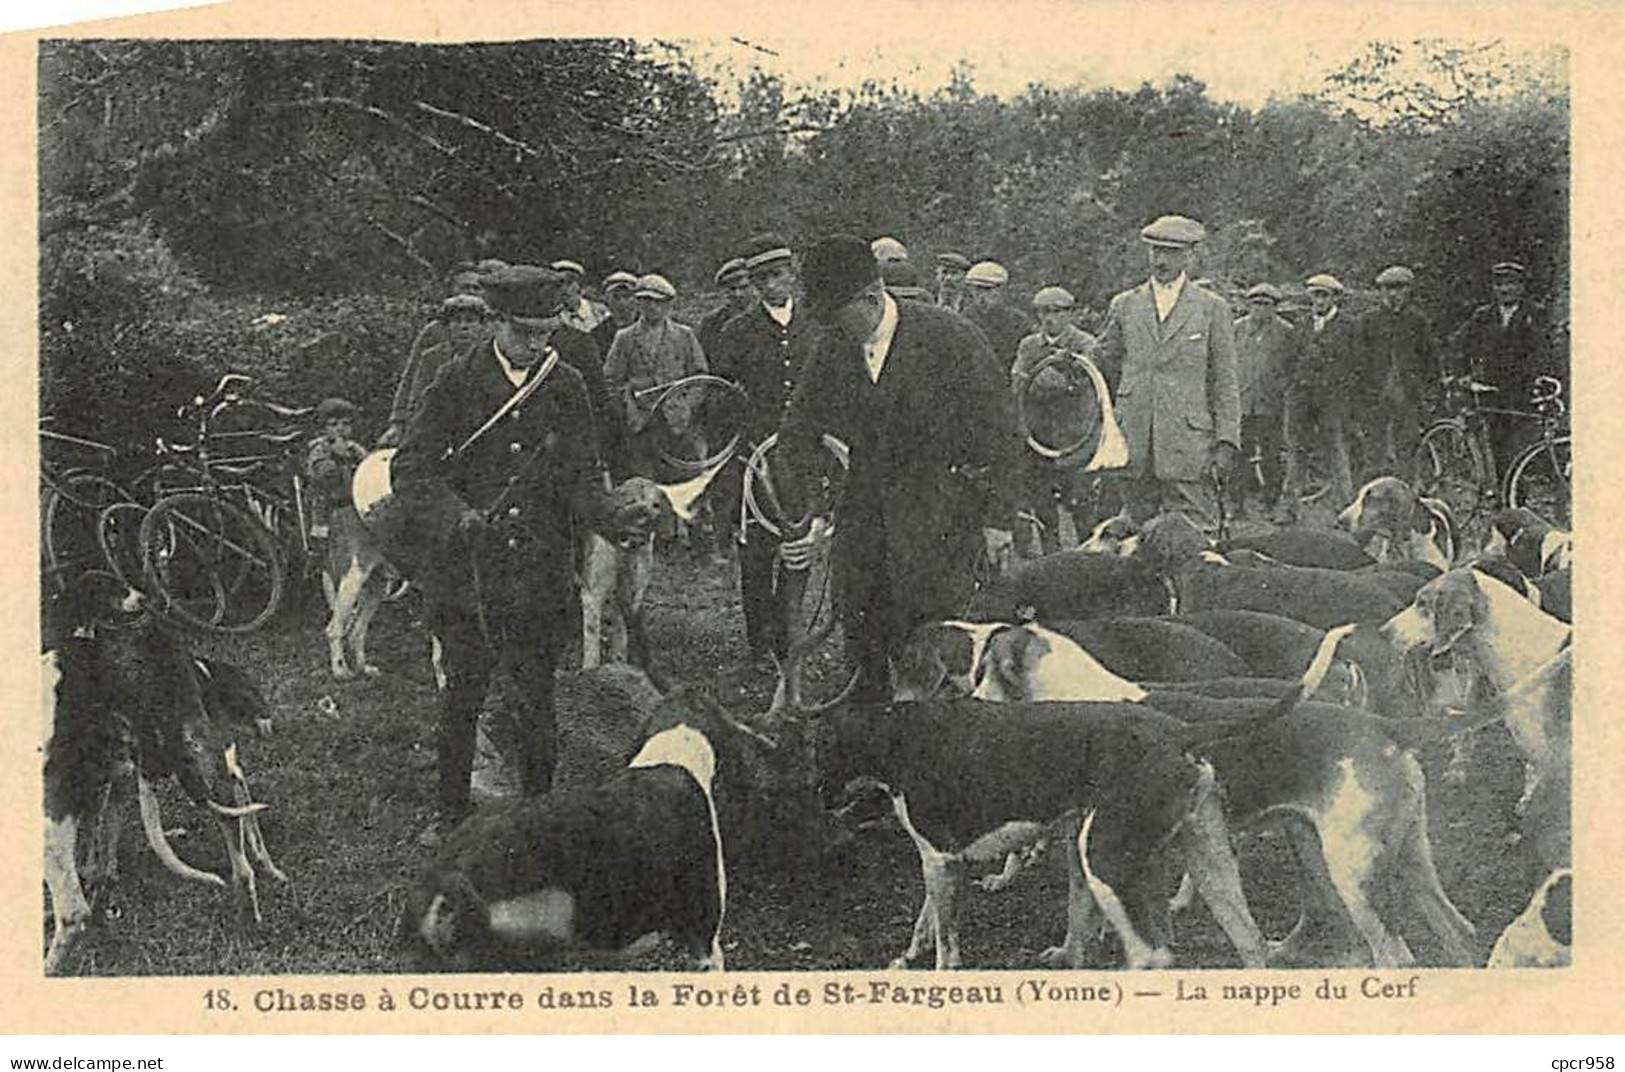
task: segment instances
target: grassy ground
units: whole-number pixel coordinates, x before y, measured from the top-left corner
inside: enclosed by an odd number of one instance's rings
[[[256,798],[273,803],[263,822],[268,844],[292,882],[284,886],[262,877],[263,925],[240,926],[227,896],[169,875],[148,851],[133,821],[123,832],[124,877],[113,896],[113,918],[86,939],[77,969],[95,975],[366,973],[402,970],[393,938],[405,891],[426,855],[414,839],[432,813],[434,692],[426,635],[413,627],[410,601],[384,607],[374,625],[369,652],[386,673],[378,679],[341,684],[329,680],[315,607],[302,620],[246,639],[208,640],[198,645],[258,671],[278,717],[275,736],[247,744],[245,760]],[[725,947],[735,969],[877,968],[885,965],[907,942],[921,891],[916,855],[900,831],[871,831],[822,871],[732,875]],[[1445,888],[1478,930],[1483,953],[1531,890],[1506,842],[1522,771],[1499,727],[1478,733],[1466,785],[1448,785],[1442,777],[1444,756],[1426,755],[1434,848]],[[661,668],[676,681],[710,683],[726,707],[739,712],[764,710],[773,682],[769,670],[748,665],[732,567],[673,552],[662,557],[650,596],[651,639]],[[963,919],[963,954],[968,967],[1028,967],[1064,930],[1064,879],[1051,859],[1002,894],[970,896]],[[1267,934],[1280,937],[1296,918],[1295,868],[1278,833],[1241,831],[1236,836],[1250,903]],[[1183,966],[1235,967],[1234,952],[1204,908],[1195,907],[1176,919],[1176,957]],[[212,825],[166,788],[165,824],[189,830],[174,842],[184,859],[225,874],[224,855]],[[679,967],[668,952],[636,966]]]

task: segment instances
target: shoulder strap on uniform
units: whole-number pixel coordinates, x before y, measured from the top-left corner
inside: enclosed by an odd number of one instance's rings
[[[546,358],[536,372],[520,389],[515,392],[480,426],[458,446],[449,452],[449,457],[460,455],[475,443],[504,417],[511,410],[533,395],[549,376],[561,358],[556,348],[550,348]]]

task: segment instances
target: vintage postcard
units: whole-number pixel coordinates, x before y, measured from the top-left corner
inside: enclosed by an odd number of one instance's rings
[[[8,37],[3,48],[10,512],[3,815],[6,849],[5,1029],[33,1033],[1614,1032],[1624,934],[1611,892],[1621,877],[1610,642],[1622,629],[1609,506],[1618,436],[1612,313],[1619,286],[1617,12],[1586,4],[938,3],[558,7],[508,2],[335,5],[236,3]]]

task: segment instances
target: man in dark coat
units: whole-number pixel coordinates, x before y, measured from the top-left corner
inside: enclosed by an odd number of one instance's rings
[[[441,366],[464,350],[487,332],[489,311],[481,297],[481,274],[471,268],[463,268],[453,275],[453,294],[443,302],[436,317],[423,327],[415,338],[397,383],[385,429],[377,442],[380,447],[396,446],[406,424],[429,384],[433,382]]]
[[[850,655],[860,673],[858,699],[881,699],[889,693],[889,657],[913,627],[925,621],[961,613],[974,591],[976,565],[984,545],[995,556],[1008,554],[1019,492],[1019,444],[1008,390],[980,333],[957,315],[919,302],[898,302],[886,294],[876,259],[861,238],[838,234],[814,245],[803,258],[802,277],[809,312],[828,327],[791,399],[779,435],[780,491],[790,515],[816,514],[787,533],[786,565],[799,568],[828,535],[827,505],[811,501],[826,432],[850,445],[850,467],[832,546],[837,600]]]
[[[731,320],[755,307],[758,296],[744,257],[736,257],[723,264],[715,276],[716,285],[725,292],[725,303],[703,317],[696,331],[711,372],[726,378],[735,379],[732,370],[720,364],[717,359],[718,343],[724,326]]]
[[[1492,267],[1493,303],[1478,307],[1451,338],[1459,372],[1470,374],[1474,379],[1498,389],[1486,404],[1497,408],[1531,410],[1530,395],[1536,377],[1546,374],[1567,383],[1568,371],[1559,351],[1551,345],[1550,325],[1544,309],[1526,300],[1523,264],[1508,260]],[[1491,414],[1487,425],[1497,474],[1503,474],[1519,448],[1539,434],[1539,424],[1531,420]]]
[[[989,341],[1001,378],[1007,379],[1021,341],[1033,330],[1030,319],[1005,304],[1004,297],[1009,272],[1001,265],[992,261],[983,261],[971,266],[965,275],[962,313],[980,329]]]
[[[439,819],[423,836],[429,844],[468,812],[477,717],[491,677],[500,666],[512,674],[525,705],[517,713],[518,766],[525,792],[538,795],[549,790],[557,752],[552,676],[576,596],[572,527],[576,523],[615,532],[588,396],[579,373],[563,361],[551,341],[563,322],[561,276],[549,269],[515,265],[485,279],[486,300],[501,319],[493,333],[445,365],[410,420],[391,466],[391,482],[416,534],[422,556],[409,572],[427,597],[429,625],[443,645],[444,692],[438,737]]]
[[[726,324],[716,345],[716,361],[745,390],[747,409],[745,436],[747,453],[778,430],[791,395],[814,346],[816,334],[807,316],[794,302],[795,273],[789,244],[775,233],[755,236],[747,244],[746,265],[758,300]],[[739,573],[747,639],[753,655],[786,654],[786,610],[777,558],[779,540],[759,525],[749,525],[741,535]],[[727,479],[719,478],[719,507],[738,515],[742,470],[730,469]]]
[[[605,303],[611,314],[592,330],[592,336],[597,347],[600,358],[606,358],[618,332],[636,322],[639,315],[638,305],[634,295],[638,280],[637,276],[623,270],[616,270],[605,278],[602,288]]]
[[[1339,308],[1344,286],[1333,276],[1323,273],[1311,277],[1305,282],[1311,305],[1310,315],[1299,330],[1297,358],[1287,396],[1285,426],[1287,461],[1281,504],[1276,516],[1277,523],[1293,522],[1306,481],[1305,470],[1313,455],[1321,454],[1329,480],[1330,505],[1339,510],[1352,500],[1354,463],[1350,455],[1357,445],[1351,442],[1357,431],[1350,425],[1353,402],[1361,390],[1360,334],[1356,323]]]
[[[1225,484],[1234,517],[1244,514],[1248,492],[1258,491],[1267,512],[1278,505],[1282,480],[1282,428],[1286,384],[1292,368],[1297,337],[1295,327],[1276,312],[1281,292],[1270,283],[1260,283],[1247,290],[1248,313],[1235,321],[1236,360],[1241,420],[1241,450]]]
[[[1355,400],[1359,410],[1368,415],[1368,442],[1372,443],[1375,457],[1367,460],[1387,474],[1398,474],[1409,464],[1419,442],[1428,405],[1440,389],[1441,374],[1432,327],[1410,299],[1415,273],[1404,265],[1386,267],[1376,278],[1382,303],[1363,318],[1359,324],[1365,369],[1361,376],[1361,395]]]

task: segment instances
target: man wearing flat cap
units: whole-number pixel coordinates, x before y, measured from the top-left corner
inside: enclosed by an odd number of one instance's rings
[[[1368,415],[1368,437],[1374,453],[1367,463],[1385,473],[1398,473],[1408,466],[1420,440],[1427,408],[1439,390],[1442,374],[1435,346],[1433,329],[1410,297],[1416,274],[1406,265],[1388,266],[1375,276],[1381,303],[1360,321],[1361,349],[1366,363],[1359,396],[1355,400],[1357,411]]]
[[[803,256],[802,277],[809,314],[824,324],[826,332],[789,402],[776,451],[781,499],[790,517],[812,515],[788,532],[783,555],[791,568],[804,568],[813,549],[827,537],[829,504],[815,501],[825,433],[836,436],[850,446],[850,469],[835,528],[833,553],[836,599],[851,657],[859,671],[858,699],[882,699],[889,695],[889,657],[915,625],[963,612],[974,590],[977,565],[984,548],[995,557],[1007,555],[1018,493],[1016,477],[1019,447],[1006,380],[997,375],[985,338],[962,318],[932,305],[896,300],[885,292],[877,261],[861,238],[838,234],[818,242]]]
[[[817,340],[816,329],[795,298],[796,278],[792,251],[786,239],[775,233],[763,233],[746,241],[744,262],[758,299],[724,326],[718,344],[718,361],[725,364],[746,393],[747,410],[745,435],[749,451],[776,432]],[[787,591],[778,560],[779,540],[759,525],[746,525],[740,536],[739,575],[747,641],[753,657],[787,654]],[[723,479],[719,505],[738,515],[743,469],[731,469]]]
[[[972,263],[963,254],[953,251],[949,251],[936,255],[937,304],[954,312],[960,312],[963,301],[964,278]]]
[[[592,336],[600,354],[606,358],[616,335],[619,331],[634,324],[638,317],[638,305],[634,297],[638,276],[623,270],[616,270],[606,277],[601,286],[601,292],[610,315],[593,329]]]
[[[1296,510],[1306,488],[1310,463],[1317,455],[1322,459],[1329,481],[1327,505],[1335,511],[1352,501],[1354,461],[1351,454],[1359,444],[1360,428],[1355,425],[1354,401],[1361,392],[1365,369],[1361,354],[1361,333],[1355,321],[1341,311],[1344,284],[1327,272],[1309,276],[1304,285],[1310,301],[1310,315],[1298,331],[1297,356],[1287,394],[1284,431],[1287,444],[1287,463],[1278,523],[1296,521]]]
[[[553,262],[549,267],[565,278],[567,312],[564,323],[583,334],[590,334],[601,322],[609,317],[609,311],[607,307],[586,297],[583,291],[584,267],[575,260],[562,259]]]
[[[871,250],[877,262],[881,264],[896,261],[906,261],[910,258],[908,251],[902,242],[891,236],[887,235],[875,238],[870,244]]]
[[[1097,340],[1073,322],[1076,301],[1070,291],[1058,286],[1043,286],[1031,301],[1040,327],[1020,341],[1010,376],[1020,432],[1024,437],[1053,448],[1074,438],[1082,420],[1095,420],[1095,412],[1080,412],[1075,379],[1055,366],[1061,361],[1089,361]],[[1086,534],[1090,526],[1085,514],[1088,478],[1081,472],[1089,457],[1048,458],[1028,448],[1024,453],[1026,506],[1038,520],[1039,548],[1045,555],[1061,549],[1060,524],[1063,511],[1072,518],[1075,531]]]
[[[718,360],[718,343],[723,328],[729,320],[753,308],[757,301],[757,292],[743,257],[735,257],[724,263],[717,271],[714,282],[724,293],[724,303],[701,319],[696,332],[711,372],[734,380],[733,371]]]
[[[672,318],[671,305],[677,293],[670,281],[657,273],[641,276],[634,292],[641,310],[638,322],[617,333],[603,367],[608,389],[624,417],[628,469],[635,474],[657,479],[655,458],[663,442],[675,456],[700,458],[704,450],[692,426],[692,406],[681,402],[662,407],[658,423],[650,423],[659,395],[657,388],[685,377],[708,372],[708,364],[694,330]]]
[[[988,339],[1001,375],[1006,376],[1016,356],[1016,351],[1022,339],[1031,332],[1032,325],[1028,317],[1005,305],[1005,289],[1009,276],[1003,265],[988,259],[973,265],[966,272],[962,314],[976,325]]]
[[[1498,390],[1488,404],[1497,408],[1528,409],[1534,381],[1540,375],[1552,376],[1567,384],[1568,370],[1560,351],[1552,345],[1551,327],[1544,309],[1526,299],[1526,266],[1514,260],[1496,263],[1491,269],[1493,302],[1478,307],[1450,338],[1457,369]],[[1490,414],[1487,428],[1497,474],[1502,474],[1519,449],[1538,434],[1538,423],[1513,417]]]
[[[557,754],[552,675],[578,598],[574,577],[574,528],[583,525],[619,539],[621,521],[612,516],[588,395],[579,374],[563,361],[551,342],[563,323],[566,293],[561,274],[540,267],[512,266],[485,277],[484,294],[498,319],[493,333],[447,362],[425,393],[391,462],[391,484],[413,534],[414,560],[395,562],[424,591],[430,628],[441,641],[445,683],[438,735],[438,820],[422,839],[430,844],[468,812],[477,716],[494,671],[508,669],[517,687],[517,764],[526,794],[548,791]]]
[[[1284,406],[1287,382],[1294,364],[1296,337],[1295,327],[1276,312],[1282,292],[1270,282],[1255,284],[1246,292],[1247,312],[1234,322],[1241,421],[1241,442],[1237,462],[1224,484],[1233,516],[1244,516],[1249,493],[1259,494],[1265,513],[1277,508],[1281,490]]]
[[[380,447],[394,446],[422,395],[443,364],[470,346],[488,327],[486,322],[490,312],[481,296],[482,273],[465,264],[452,274],[452,293],[441,305],[435,317],[421,329],[414,340],[398,380],[386,426],[378,441]]]
[[[1113,391],[1117,416],[1129,447],[1129,466],[1120,483],[1127,510],[1140,521],[1167,511],[1183,512],[1196,524],[1212,532],[1218,519],[1211,481],[1231,470],[1239,443],[1239,399],[1232,319],[1227,301],[1190,283],[1187,276],[1205,232],[1200,222],[1181,216],[1162,216],[1139,233],[1147,247],[1151,273],[1147,282],[1112,298],[1096,355]]]

